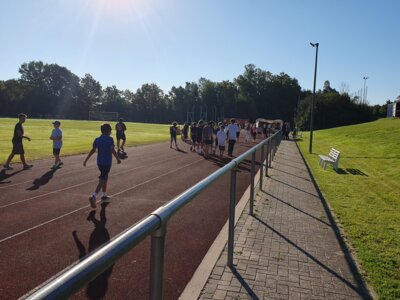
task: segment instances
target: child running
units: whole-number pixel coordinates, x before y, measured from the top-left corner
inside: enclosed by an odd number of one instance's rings
[[[89,197],[89,201],[92,208],[96,208],[96,198],[98,193],[102,190],[102,195],[101,200],[105,202],[111,199],[107,195],[107,188],[108,174],[110,171],[112,163],[112,154],[116,159],[118,164],[122,163],[115,150],[114,140],[110,135],[112,130],[110,124],[106,123],[101,126],[101,136],[100,136],[94,140],[92,148],[88,155],[83,164],[86,168],[86,164],[90,157],[98,150],[97,159],[97,164],[100,171],[99,182],[93,194]]]
[[[60,152],[62,145],[62,132],[60,128],[59,128],[61,124],[60,121],[55,121],[51,124],[53,124],[54,128],[52,131],[50,138],[53,142],[53,153],[55,160],[55,162],[51,169],[55,170],[63,164],[61,160],[60,159]]]
[[[172,143],[174,142],[177,150],[179,149],[177,143],[177,135],[178,133],[177,122],[174,121],[172,124],[172,126],[170,128],[170,148],[172,148]]]
[[[21,161],[23,164],[23,169],[26,170],[30,169],[33,165],[27,163],[25,159],[25,155],[23,144],[23,138],[28,139],[26,140],[31,141],[30,137],[24,135],[23,123],[25,123],[27,117],[28,116],[22,113],[21,112],[18,116],[19,120],[19,122],[15,125],[13,138],[12,141],[13,146],[12,151],[3,167],[7,170],[11,170],[13,169],[10,165],[10,163],[15,155],[19,153]]]
[[[222,159],[225,149],[225,144],[227,139],[227,135],[224,129],[225,129],[224,124],[223,126],[222,122],[217,133],[217,137],[218,147],[220,152],[220,156]]]
[[[117,148],[118,152],[125,154],[124,147],[126,141],[126,137],[125,133],[126,129],[126,125],[123,123],[123,119],[121,117],[115,127],[116,129]],[[122,139],[122,143],[120,147],[120,142]]]

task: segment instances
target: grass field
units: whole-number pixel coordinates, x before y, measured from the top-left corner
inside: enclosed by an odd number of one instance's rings
[[[303,140],[298,143],[323,193],[339,220],[362,266],[364,274],[377,293],[380,299],[400,299],[400,119],[382,119],[374,122],[325,130],[314,131],[313,154],[309,154],[309,134],[303,134]],[[327,155],[331,147],[338,149],[341,153],[339,172],[335,172],[329,165],[325,171],[318,165],[318,153]]]
[[[62,155],[69,155],[89,152],[91,148],[94,138],[100,135],[100,125],[105,122],[95,121],[83,121],[61,120],[61,128],[63,132],[63,140]],[[52,120],[27,119],[24,125],[25,135],[31,137],[31,143],[24,139],[24,144],[27,160],[29,161],[37,159],[52,157],[52,142],[49,137],[53,128]],[[127,139],[126,146],[135,146],[144,144],[155,143],[169,140],[169,125],[151,124],[135,123],[125,122],[127,128],[126,135]],[[12,147],[11,139],[12,139],[14,127],[18,120],[16,119],[0,118],[0,163],[3,164],[6,160],[11,151]],[[110,122],[113,129],[112,135],[116,144],[115,135],[115,122]],[[19,156],[15,156],[13,162],[19,162]]]

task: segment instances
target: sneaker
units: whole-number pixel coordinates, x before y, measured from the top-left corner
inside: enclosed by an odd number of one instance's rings
[[[93,208],[96,208],[96,197],[93,195],[89,197],[90,206]]]
[[[54,164],[51,168],[53,170],[57,169],[58,168],[58,164]]]
[[[26,170],[30,169],[34,166],[32,165],[27,164],[23,166],[23,169]]]
[[[5,165],[2,167],[6,170],[14,170],[12,169],[14,168],[9,165]]]
[[[64,163],[60,161],[58,164],[58,166],[60,166],[64,164]]]
[[[102,196],[101,199],[102,202],[110,202],[111,198],[110,196],[106,195],[104,196]]]

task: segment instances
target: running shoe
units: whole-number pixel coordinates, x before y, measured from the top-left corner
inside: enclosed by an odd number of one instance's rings
[[[23,169],[26,170],[30,169],[34,166],[32,165],[27,164],[23,166]]]
[[[90,205],[92,208],[96,208],[96,197],[93,195],[89,197],[89,201]]]
[[[110,202],[111,198],[110,196],[106,195],[104,196],[102,196],[101,199],[102,202]]]
[[[60,166],[64,164],[64,163],[60,161],[58,164]]]
[[[3,169],[8,170],[14,170],[12,169],[14,168],[9,165],[5,165],[4,164]]]
[[[57,169],[58,168],[58,164],[54,164],[51,168],[53,170]]]

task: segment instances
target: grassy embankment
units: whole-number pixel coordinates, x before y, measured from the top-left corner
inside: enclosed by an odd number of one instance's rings
[[[62,155],[70,155],[89,152],[94,138],[100,135],[100,125],[105,122],[95,121],[83,121],[61,120],[61,128],[63,132],[63,142]],[[31,137],[31,143],[24,139],[24,145],[26,156],[29,161],[37,159],[52,157],[52,142],[49,137],[53,128],[52,120],[27,119],[24,125],[25,135]],[[126,133],[127,139],[126,147],[134,146],[165,141],[169,140],[169,125],[151,124],[135,123],[125,122],[127,129]],[[0,118],[0,164],[4,163],[11,151],[12,147],[11,141],[14,127],[18,120],[16,119]],[[115,135],[115,126],[116,122],[109,122],[112,126],[113,130],[112,135],[116,144]],[[19,162],[19,156],[15,156],[13,162]]]
[[[343,227],[344,231],[362,266],[363,272],[369,282],[378,294],[379,299],[400,299],[400,119],[383,119],[373,122],[324,130],[314,131],[313,154],[309,154],[309,133],[303,134],[303,140],[298,143],[323,193]],[[332,146],[341,152],[338,174],[329,166],[325,171],[318,165],[318,154],[328,154]]]

